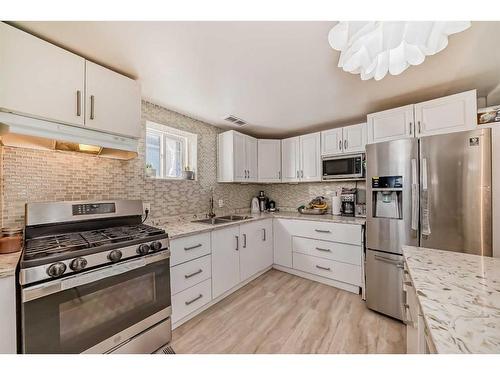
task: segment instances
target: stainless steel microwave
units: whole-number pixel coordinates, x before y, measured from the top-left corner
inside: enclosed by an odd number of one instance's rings
[[[346,179],[363,178],[365,174],[365,153],[346,155],[334,156],[326,156],[322,158],[322,180]]]

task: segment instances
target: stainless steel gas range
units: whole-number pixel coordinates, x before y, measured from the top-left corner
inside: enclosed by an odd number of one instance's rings
[[[170,259],[169,240],[165,231],[142,223],[142,202],[138,200],[119,201],[31,203],[26,205],[25,247],[21,261],[19,275],[21,288],[22,352],[27,353],[152,353],[167,345],[171,339]]]

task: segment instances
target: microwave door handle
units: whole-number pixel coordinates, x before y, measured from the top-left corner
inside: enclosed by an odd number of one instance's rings
[[[100,270],[95,270],[70,276],[66,279],[56,280],[39,285],[27,288],[22,291],[22,302],[27,302],[33,300],[52,294],[69,289],[128,272],[146,265],[166,259],[170,257],[170,251],[166,251],[154,255],[106,267]]]

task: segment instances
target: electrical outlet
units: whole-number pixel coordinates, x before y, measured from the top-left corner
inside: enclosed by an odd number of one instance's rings
[[[219,199],[218,202],[219,209],[220,207],[221,209],[224,205],[224,203],[223,199]]]
[[[150,203],[148,202],[143,202],[143,211],[144,215],[147,209],[150,215],[151,212]]]

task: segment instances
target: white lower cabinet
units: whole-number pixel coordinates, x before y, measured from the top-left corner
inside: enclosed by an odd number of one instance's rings
[[[274,264],[285,267],[292,268],[292,239],[291,232],[294,221],[283,219],[274,219],[273,225],[274,245]]]
[[[208,279],[194,286],[172,296],[172,322],[174,323],[207,304],[212,300],[211,287],[211,279]]]
[[[15,276],[7,276],[5,277],[0,277],[0,317],[1,315],[0,324],[0,354],[14,354],[17,352],[16,341],[16,286]]]
[[[240,281],[240,250],[242,246],[242,240],[240,237],[240,230],[239,226],[234,226],[227,228],[218,230],[214,230],[211,234],[212,242],[212,283],[213,297],[216,298],[237,285]]]
[[[206,255],[206,256],[187,262],[171,268],[171,293],[176,294],[197,284],[207,279],[211,278],[211,255]]]
[[[361,254],[362,250],[360,246],[353,245],[342,243],[310,239],[311,238],[298,237],[294,236],[292,239],[292,243],[293,251],[299,253],[316,257],[352,264],[357,266],[361,266],[362,260]]]
[[[240,234],[242,238],[242,244],[240,252],[240,276],[241,282],[245,280],[268,267],[272,266],[273,262],[273,236],[272,219],[258,221],[240,225]]]

